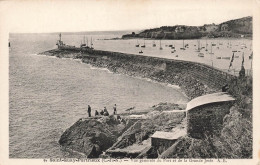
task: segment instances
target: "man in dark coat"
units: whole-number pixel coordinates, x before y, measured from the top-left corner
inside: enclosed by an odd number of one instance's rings
[[[88,114],[90,118],[91,116],[91,108],[89,104],[88,106]]]
[[[117,113],[116,103],[113,108],[114,110],[114,115],[118,114]]]

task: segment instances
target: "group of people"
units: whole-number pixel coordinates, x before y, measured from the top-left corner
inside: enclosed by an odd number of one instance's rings
[[[104,116],[109,116],[109,113],[106,107],[105,106],[103,111],[102,109],[99,113],[96,109],[95,112],[95,116],[101,115]],[[117,113],[117,108],[116,103],[113,108],[113,114],[116,115]],[[88,116],[91,117],[91,108],[89,104],[88,107]]]

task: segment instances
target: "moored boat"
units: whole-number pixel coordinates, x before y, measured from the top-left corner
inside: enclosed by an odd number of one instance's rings
[[[137,39],[137,44],[134,46],[139,47],[140,44],[139,43]]]
[[[230,57],[222,57],[222,59],[230,60]]]
[[[153,41],[153,47],[156,47],[155,41]]]
[[[200,57],[204,57],[204,54],[203,53],[199,53],[198,56]]]
[[[146,46],[145,43],[145,39],[144,41],[144,45],[140,46],[143,48],[147,47]]]
[[[163,49],[161,45],[161,39],[160,41],[160,50],[162,50]]]

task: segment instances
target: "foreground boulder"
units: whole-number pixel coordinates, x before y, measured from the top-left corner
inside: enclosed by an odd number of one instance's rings
[[[103,117],[81,119],[79,120],[63,133],[59,141],[59,144],[66,148],[86,154],[88,158],[98,158],[101,153],[110,147],[117,141],[117,137],[121,135],[125,127],[125,124],[118,121],[114,116],[108,116],[110,117],[101,116]]]

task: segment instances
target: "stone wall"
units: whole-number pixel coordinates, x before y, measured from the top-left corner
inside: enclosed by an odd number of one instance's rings
[[[199,106],[192,109],[187,112],[187,134],[192,137],[195,138],[205,138],[205,135],[213,135],[211,134],[219,135],[221,130],[223,126],[223,119],[225,115],[229,113],[229,110],[232,105],[232,102],[221,102],[217,103],[212,103],[204,105]]]

